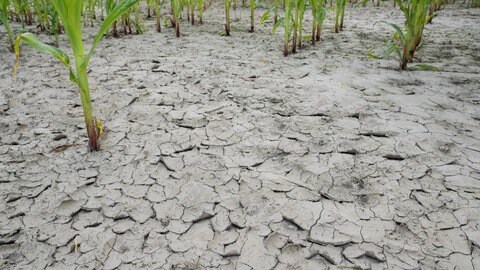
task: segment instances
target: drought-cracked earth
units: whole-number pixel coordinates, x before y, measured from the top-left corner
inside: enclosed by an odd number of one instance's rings
[[[427,27],[421,54],[422,61],[438,67],[440,71],[398,71],[396,60],[370,60],[365,55],[370,48],[380,46],[391,33],[387,26],[373,25],[377,20],[401,21],[401,14],[390,7],[349,9],[344,33],[333,35],[329,19],[321,43],[286,58],[282,56],[281,34],[270,35],[271,22],[258,28],[258,34],[247,33],[248,9],[236,11],[233,37],[221,37],[222,24],[221,5],[207,11],[204,26],[182,26],[183,38],[175,39],[171,28],[158,35],[152,28],[144,35],[103,40],[91,64],[90,76],[96,115],[104,121],[106,128],[100,152],[88,153],[78,91],[68,80],[68,75],[54,59],[24,47],[19,74],[13,78],[11,74],[14,58],[2,45],[0,70],[0,269],[414,269],[480,269],[480,57],[480,15],[477,9],[449,6]],[[87,40],[91,40],[94,31],[87,29]]]

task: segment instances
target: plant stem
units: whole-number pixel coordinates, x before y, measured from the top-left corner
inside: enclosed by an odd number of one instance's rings
[[[225,0],[225,4],[226,20],[225,28],[226,32],[226,36],[230,36],[230,0]]]
[[[284,31],[285,29],[284,36],[284,51],[283,53],[285,57],[288,56],[289,50],[288,41],[289,43],[290,29],[290,23],[291,17],[290,19],[291,14],[290,5],[290,1],[294,1],[292,0],[284,0],[285,13],[284,22]]]
[[[86,69],[79,68],[77,72],[77,83],[79,88],[82,105],[87,132],[89,140],[88,144],[90,149],[90,150],[94,151],[99,150],[98,137],[97,131],[95,123],[95,119],[93,116],[89,87],[87,73]]]
[[[340,0],[342,1],[342,5],[340,19],[340,25],[339,27],[341,32],[343,29],[344,20],[345,8],[346,4],[346,0]]]
[[[254,32],[255,17],[254,19],[255,5],[255,1],[257,0],[250,0],[250,17],[251,21],[250,32],[254,33],[252,32]]]
[[[316,28],[316,32],[315,39],[316,41],[320,41],[320,34],[322,29],[322,25],[319,21]]]

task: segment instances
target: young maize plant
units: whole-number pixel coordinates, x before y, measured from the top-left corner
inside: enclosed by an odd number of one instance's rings
[[[233,0],[224,0],[225,4],[226,21],[225,26],[225,34],[226,36],[230,36],[231,24],[230,13],[231,1]]]
[[[431,0],[409,0],[406,5],[400,0],[396,0],[400,8],[404,14],[406,19],[405,26],[405,34],[402,33],[399,27],[396,28],[398,32],[401,39],[403,38],[403,51],[401,63],[401,67],[404,71],[407,67],[407,63],[413,61],[414,54],[417,48],[420,44],[422,40],[424,27],[429,20],[428,12],[429,10]]]
[[[20,44],[22,42],[39,51],[49,53],[58,59],[70,72],[70,80],[76,84],[79,89],[87,132],[89,140],[88,144],[90,149],[94,151],[99,149],[99,145],[98,140],[103,130],[103,126],[100,120],[93,116],[87,72],[89,62],[94,52],[100,41],[115,21],[140,0],[124,0],[117,5],[115,7],[105,19],[94,39],[90,50],[86,54],[82,37],[82,20],[81,16],[82,10],[83,0],[50,0],[58,13],[65,30],[75,61],[75,67],[72,66],[69,56],[59,48],[48,45],[39,41],[35,35],[28,32],[18,36],[14,45],[14,49],[17,59],[14,69],[14,73],[18,69],[20,54]]]
[[[154,4],[155,0],[146,0],[147,6],[147,17],[149,20],[152,16],[152,9],[154,12]]]
[[[56,44],[58,45],[58,36],[61,30],[61,26],[59,20],[58,15],[55,9],[49,0],[33,0],[32,3],[33,9],[36,15],[37,19],[37,26],[42,32],[47,30],[50,35],[54,35]]]
[[[290,52],[289,42],[292,40],[292,47],[291,52],[296,53],[297,49],[302,47],[304,35],[303,34],[304,18],[308,3],[311,7],[313,20],[312,25],[312,31],[311,40],[312,44],[320,40],[320,35],[327,12],[327,0],[285,0],[284,15],[275,22],[271,33],[275,33],[279,26],[284,26],[284,46],[283,53],[286,57]],[[275,12],[275,6],[265,12],[260,19],[260,23],[264,23],[269,17],[271,12]]]
[[[295,2],[295,0],[286,0],[284,1],[285,9],[284,18],[278,19],[277,24],[283,23],[284,29],[284,53],[283,51],[284,56],[288,56],[289,52],[289,45],[288,45],[293,27],[294,21],[293,23],[293,18],[292,13],[294,8]]]
[[[289,43],[292,32],[295,23],[294,19],[293,12],[295,8],[297,0],[284,0],[284,17],[276,19],[271,33],[275,33],[279,26],[284,26],[284,47],[283,52],[284,56],[288,56],[289,52]],[[277,7],[274,6],[263,14],[260,20],[260,23],[263,24],[269,17],[272,10],[275,14]]]
[[[199,17],[199,23],[202,24],[203,24],[203,13],[205,9],[205,0],[197,0],[197,5]]]
[[[125,12],[126,13],[121,16],[121,23],[124,35],[132,34],[132,27],[130,15],[131,11],[130,9],[129,11]]]
[[[28,0],[16,0],[12,2],[14,9],[14,11],[17,15],[19,19],[22,24],[22,27],[25,28],[25,25],[32,25],[33,23],[33,16],[31,10],[30,4]],[[21,14],[22,15],[24,16],[22,18]]]
[[[285,6],[284,0],[282,3],[282,0],[274,0],[273,13],[274,11],[274,23],[277,23],[279,17],[279,13],[278,11],[281,4],[283,3],[283,6]]]
[[[314,45],[316,41],[320,41],[321,29],[322,31],[324,21],[326,17],[327,8],[326,5],[326,0],[310,0],[310,4],[312,11],[313,22],[312,25],[312,35],[311,40],[313,45]]]
[[[175,28],[176,37],[179,38],[180,36],[180,19],[183,7],[183,3],[182,0],[171,0],[171,5],[173,16],[173,22],[172,22]]]
[[[429,10],[429,19],[427,22],[427,23],[431,23],[431,22],[436,15],[437,15],[437,11],[439,11],[444,4],[445,4],[443,0],[431,0],[431,2]]]
[[[41,32],[42,31],[46,31],[49,27],[49,18],[48,5],[46,0],[32,0],[33,8],[37,16],[38,26]]]
[[[154,12],[156,20],[156,30],[157,32],[161,32],[161,8],[163,4],[163,0],[153,0],[153,4]]]
[[[90,26],[93,27],[93,24],[96,18],[96,14],[95,12],[96,10],[97,0],[88,0],[84,2],[86,3],[85,7],[84,16],[89,19],[87,20],[86,18],[84,23],[86,26],[88,20],[89,21],[90,21]]]
[[[255,10],[257,2],[257,0],[250,0],[250,28],[249,32],[253,33],[255,30]]]
[[[139,4],[138,3],[134,5],[133,4],[132,10],[131,8],[133,15],[133,20],[130,20],[133,25],[135,29],[135,34],[143,34],[145,31],[145,25],[141,15],[140,12]]]
[[[306,10],[306,4],[305,0],[295,0],[295,16],[293,24],[293,43],[292,52],[296,54],[296,49],[302,47],[303,26],[303,22],[304,14]]]
[[[55,43],[58,47],[59,41],[59,35],[61,32],[62,27],[60,23],[60,20],[59,15],[52,4],[49,2],[47,6],[49,15],[49,17],[50,23],[49,21],[50,29],[50,34],[55,36]]]
[[[106,0],[105,5],[105,10],[107,18],[110,15],[117,5],[117,0]],[[115,20],[112,25],[112,33],[113,37],[117,38],[119,37],[118,26],[117,20]]]
[[[430,6],[430,12],[431,14],[435,12],[440,10],[442,6],[443,4],[444,6],[444,1],[442,0],[432,0]]]
[[[8,15],[9,0],[0,0],[0,20],[4,26],[6,30],[8,38],[9,45],[12,50],[14,45],[13,40],[13,32],[10,26]]]
[[[186,0],[187,8],[187,15],[188,21],[190,21],[193,26],[195,23],[195,9],[197,2],[196,0]]]
[[[396,0],[405,17],[405,31],[403,31],[401,27],[395,24],[381,21],[391,26],[396,31],[392,38],[388,42],[388,48],[380,57],[372,53],[373,49],[369,53],[369,55],[374,58],[382,58],[387,57],[394,53],[397,55],[400,63],[400,67],[402,70],[406,70],[407,64],[413,60],[416,51],[422,40],[424,27],[425,25],[430,19],[428,15],[431,0],[407,0],[406,4],[401,1],[403,0]],[[430,69],[435,69],[434,67],[430,67]],[[426,67],[428,65],[422,65]]]
[[[335,24],[335,33],[338,33],[343,30],[343,25],[346,2],[348,1],[344,0],[336,0],[336,5]]]
[[[33,20],[32,15],[30,9],[30,3],[26,0],[14,0],[16,1],[12,1],[13,8],[13,12],[16,16],[17,20],[15,21],[23,23],[22,24],[22,28],[25,28],[25,25],[31,25]]]

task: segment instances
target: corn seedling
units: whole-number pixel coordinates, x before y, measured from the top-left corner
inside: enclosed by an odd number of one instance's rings
[[[58,45],[58,34],[60,33],[61,29],[57,12],[49,0],[32,0],[33,8],[37,17],[38,27],[42,31],[48,31],[50,35],[55,35],[55,39]],[[91,15],[92,10],[89,14]],[[92,1],[94,0],[89,0]]]
[[[154,10],[156,21],[156,30],[157,32],[161,32],[161,8],[163,4],[163,0],[154,0],[153,3]]]
[[[148,0],[146,1],[147,5],[147,17],[149,20],[152,16],[152,9],[154,14],[155,12],[155,6],[154,8],[155,2],[157,0]]]
[[[139,3],[132,5],[132,7],[122,14],[122,16],[113,23],[112,28],[112,36],[118,38],[119,36],[120,29],[124,35],[133,34],[133,33],[138,34],[143,34],[145,30],[145,26],[143,20],[140,15]],[[119,0],[106,0],[105,5],[105,9],[107,17],[119,4]]]
[[[274,23],[277,23],[279,16],[279,11],[278,13],[279,8],[282,3],[282,0],[274,0],[273,13],[274,11]],[[283,1],[283,6],[285,6],[284,2]]]
[[[203,13],[205,9],[205,0],[197,0],[197,6],[199,14],[199,20],[200,24],[203,24]]]
[[[336,0],[336,5],[335,24],[335,33],[338,33],[343,30],[343,25],[346,2],[348,1],[344,0]]]
[[[400,0],[396,0],[405,16],[405,31],[399,26],[395,24],[381,21],[391,26],[395,32],[392,38],[387,42],[388,46],[386,51],[381,56],[377,56],[372,53],[372,49],[369,53],[370,56],[374,58],[384,58],[394,53],[399,57],[400,67],[403,71],[407,68],[407,64],[413,60],[416,51],[422,41],[424,26],[431,18],[428,16],[431,0],[410,0],[405,4]]]
[[[431,0],[429,11],[429,17],[427,23],[431,23],[431,22],[436,15],[437,15],[437,11],[439,11],[442,7],[444,5],[444,1],[442,0]]]
[[[182,12],[183,6],[182,0],[171,0],[171,5],[173,16],[173,20],[172,24],[174,25],[175,29],[176,37],[180,37],[180,17]]]
[[[312,12],[313,21],[312,25],[312,29],[311,40],[313,45],[314,45],[316,41],[320,41],[321,29],[322,31],[324,20],[325,20],[327,8],[326,7],[326,1],[324,0],[310,0],[310,4]]]
[[[285,31],[284,34],[284,56],[288,56],[289,52],[289,44],[290,38],[292,41],[292,53],[296,53],[297,49],[302,47],[303,37],[303,23],[305,14],[307,7],[307,0],[285,0],[284,16],[276,21],[273,28],[274,33],[279,26],[283,26]],[[262,15],[260,22],[263,23],[269,16],[270,12],[275,12],[275,6]],[[323,4],[323,0],[311,0],[314,1],[322,1]],[[316,13],[318,17],[321,14],[317,12]],[[321,19],[322,24],[324,16]],[[316,21],[314,21],[315,26]]]
[[[187,17],[187,21],[190,22],[190,0],[183,0],[183,4],[184,8],[186,5],[186,13],[185,17]],[[183,9],[182,10],[183,12]]]
[[[49,1],[47,5],[47,9],[49,21],[49,30],[50,34],[55,36],[55,43],[58,47],[59,39],[59,34],[60,34],[62,30],[62,25],[61,27],[59,16],[53,5],[52,5],[50,1]]]
[[[28,0],[16,0],[12,2],[14,9],[14,11],[17,16],[18,20],[22,23],[22,27],[25,28],[25,25],[32,25],[33,21],[33,16],[31,11],[30,4]]]
[[[13,12],[16,16],[16,21],[22,23],[22,27],[25,28],[25,25],[31,25],[33,20],[32,18],[32,14],[30,10],[30,3],[26,0],[14,0],[16,1],[12,1],[13,11]]]
[[[37,16],[38,26],[39,27],[41,31],[45,31],[49,26],[49,16],[48,9],[47,5],[48,5],[47,1],[43,0],[32,0],[33,8]]]
[[[51,35],[55,35],[55,42],[58,46],[58,36],[61,31],[61,27],[58,15],[55,9],[49,0],[33,0],[32,3],[33,9],[36,15],[37,19],[37,27],[42,31],[47,31]]]
[[[255,11],[257,0],[250,0],[250,30],[248,31],[253,33],[255,30]]]
[[[437,11],[439,11],[444,4],[444,1],[442,0],[432,0],[430,6],[430,14],[432,14],[436,12]]]
[[[128,14],[132,11],[129,11],[125,12],[121,17],[121,23],[124,35],[132,34],[132,26],[130,16],[130,14]]]
[[[7,33],[9,45],[12,50],[14,45],[13,40],[13,32],[10,26],[8,15],[9,0],[0,0],[0,20],[5,28]]]
[[[138,34],[143,34],[145,31],[145,27],[144,22],[142,18],[140,12],[139,5],[138,3],[132,6],[131,13],[133,13],[133,20],[130,20],[130,21],[133,25],[135,29],[135,33]]]
[[[20,44],[22,42],[39,51],[49,53],[55,57],[69,70],[70,76],[70,80],[75,83],[78,87],[80,94],[86,127],[89,140],[88,145],[91,150],[98,150],[99,146],[98,139],[102,133],[103,127],[102,122],[93,116],[87,72],[89,62],[94,52],[100,41],[115,21],[140,0],[125,0],[117,4],[104,21],[94,39],[91,48],[86,54],[82,37],[82,20],[81,16],[83,0],[50,0],[58,13],[65,30],[74,57],[75,67],[72,66],[69,56],[59,48],[51,46],[41,42],[34,34],[28,32],[18,36],[14,45],[14,49],[17,59],[14,70],[16,72],[19,64],[20,52]]]
[[[293,28],[295,23],[293,13],[294,9],[295,11],[296,0],[284,0],[284,17],[277,18],[274,24],[272,31],[272,33],[275,33],[279,26],[283,26],[284,30],[284,47],[283,52],[284,56],[288,56],[289,52],[289,43]],[[265,22],[269,17],[271,12],[275,12],[276,7],[274,6],[263,14],[260,20],[261,24]]]
[[[105,5],[105,10],[107,17],[112,13],[115,8],[117,4],[117,0],[106,0]],[[113,37],[118,38],[119,36],[118,28],[118,24],[117,19],[115,19],[112,25],[112,33]]]
[[[95,21],[96,17],[95,11],[96,9],[97,0],[88,0],[84,2],[86,3],[85,7],[84,15],[85,19],[84,24],[85,26],[87,23],[87,19],[86,19],[87,17],[89,22],[90,20],[90,26],[93,27],[93,22]]]
[[[284,30],[284,53],[283,51],[284,56],[288,56],[289,52],[289,45],[288,45],[293,28],[294,23],[293,18],[293,12],[295,5],[295,0],[285,0],[284,3],[284,8],[285,10],[284,17],[278,20],[276,24],[282,24],[283,22]],[[274,25],[274,29],[275,31],[275,27]]]
[[[186,0],[187,4],[187,15],[188,19],[191,23],[193,26],[195,23],[195,9],[197,2],[196,0]]]
[[[399,33],[400,39],[403,39],[403,51],[401,63],[401,68],[405,70],[408,62],[410,62],[413,60],[414,54],[417,48],[420,44],[422,40],[424,27],[428,21],[429,17],[427,13],[429,10],[431,0],[410,0],[406,5],[400,0],[396,0],[400,8],[404,14],[406,19],[405,26],[405,35],[398,26],[393,28]]]
[[[97,3],[100,10],[100,20],[103,21],[104,19],[105,8],[106,6],[105,0],[99,0],[101,1],[97,1],[99,2]]]
[[[303,29],[303,22],[304,16],[306,9],[306,4],[305,0],[295,0],[295,17],[293,25],[293,45],[292,52],[295,53],[297,47],[300,48],[302,47]]]
[[[279,19],[279,13],[278,11],[281,4],[282,6],[282,0],[273,0],[273,4],[262,16],[260,20],[261,25],[262,24],[270,17],[270,13],[272,13],[273,11],[274,17],[274,24],[276,24]],[[259,2],[255,4],[256,6],[261,3],[263,2]]]
[[[225,28],[225,34],[226,36],[230,36],[231,24],[230,13],[231,5],[231,1],[233,0],[224,0],[225,6],[226,19]]]

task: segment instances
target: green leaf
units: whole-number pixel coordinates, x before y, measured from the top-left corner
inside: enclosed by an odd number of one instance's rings
[[[9,4],[9,1],[7,0],[0,0],[0,11],[5,12],[6,12]]]
[[[8,15],[8,9],[9,1],[7,0],[0,0],[0,22],[2,22],[7,31],[8,39],[10,46],[13,47],[13,32],[10,26]]]
[[[51,0],[51,1],[61,20],[71,46],[75,59],[77,67],[80,65],[80,61],[82,60],[85,53],[83,44],[82,33],[82,19],[81,14],[83,7],[83,0],[71,0],[67,1],[63,0]]]
[[[391,23],[384,21],[379,21],[382,23],[389,25],[394,29],[396,33],[398,33],[400,40],[403,42],[405,38],[404,34],[401,28],[397,25],[393,23]]]
[[[398,49],[397,45],[396,43],[392,43],[387,49],[380,57],[381,58],[385,58],[389,56]]]
[[[274,25],[272,31],[273,35],[275,33],[280,25],[284,25],[284,18],[280,18]]]
[[[20,45],[22,41],[37,51],[49,53],[55,57],[65,66],[69,69],[70,73],[70,79],[74,82],[76,82],[76,77],[74,72],[70,64],[70,59],[67,54],[60,49],[46,44],[37,39],[35,35],[31,33],[25,33],[18,36],[15,42],[14,46],[14,50],[16,57],[16,62],[14,68],[14,73],[16,73],[19,65],[20,55]]]
[[[273,10],[271,9],[267,10],[261,17],[259,23],[262,24],[267,20],[268,20],[270,16],[270,12]]]
[[[434,66],[426,64],[417,64],[416,66],[419,70],[428,71],[439,71],[440,69]]]
[[[376,50],[373,48],[371,48],[367,53],[367,57],[373,59],[377,59],[381,58],[377,55],[376,55],[374,51]]]

